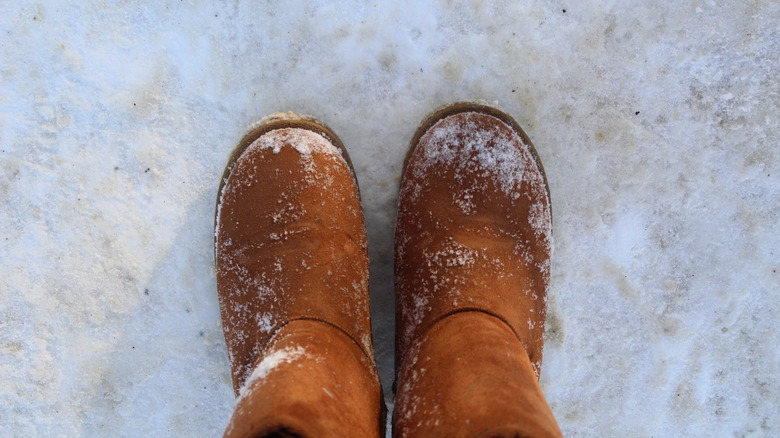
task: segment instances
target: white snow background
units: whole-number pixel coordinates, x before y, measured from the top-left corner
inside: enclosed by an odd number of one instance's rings
[[[0,15],[0,436],[220,436],[234,401],[219,318],[212,253],[213,211],[219,179],[229,153],[251,123],[273,112],[291,110],[320,117],[337,132],[349,149],[359,178],[370,241],[373,322],[378,359],[389,401],[393,362],[392,238],[400,172],[408,141],[421,118],[439,105],[462,99],[487,99],[514,115],[532,138],[545,165],[552,192],[556,239],[542,385],[564,433],[570,436],[780,436],[780,365],[778,325],[780,306],[780,123],[780,4],[774,0],[649,2],[625,0],[531,1],[242,2],[234,1],[54,1],[2,3]]]

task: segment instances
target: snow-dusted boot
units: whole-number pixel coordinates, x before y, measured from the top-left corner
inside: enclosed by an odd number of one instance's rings
[[[422,123],[412,141],[401,185],[395,240],[395,261],[397,328],[396,351],[397,393],[394,417],[394,435],[398,437],[493,437],[560,436],[560,431],[538,383],[542,356],[547,290],[550,274],[552,220],[549,194],[543,168],[528,137],[511,117],[491,107],[461,102],[440,109]]]
[[[367,239],[357,184],[345,149],[333,132],[318,122],[288,113],[267,117],[242,140],[231,157],[224,174],[217,201],[215,231],[215,255],[218,292],[224,332],[232,371],[233,385],[238,397],[225,437],[302,436],[376,437],[382,434],[384,407],[373,355],[369,309]]]

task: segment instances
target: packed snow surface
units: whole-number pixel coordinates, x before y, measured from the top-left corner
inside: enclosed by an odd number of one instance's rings
[[[551,190],[555,244],[541,385],[566,436],[780,436],[780,337],[777,326],[780,303],[780,81],[780,3],[773,0],[650,2],[624,0],[561,2],[448,1],[324,2],[136,2],[51,0],[44,2],[3,2],[0,6],[0,358],[0,436],[220,436],[235,403],[218,309],[213,262],[214,208],[220,178],[230,152],[253,121],[281,110],[313,115],[327,123],[347,146],[359,180],[370,241],[372,310],[377,358],[389,403],[393,364],[392,239],[399,179],[408,141],[427,112],[455,100],[485,99],[511,113],[530,135],[544,164]]]

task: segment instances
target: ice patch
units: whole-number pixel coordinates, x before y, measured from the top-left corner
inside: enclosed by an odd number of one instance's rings
[[[607,240],[608,250],[613,260],[624,268],[629,268],[631,263],[637,259],[637,252],[641,250],[644,246],[646,230],[640,215],[632,212],[626,212],[618,217],[614,224]]]

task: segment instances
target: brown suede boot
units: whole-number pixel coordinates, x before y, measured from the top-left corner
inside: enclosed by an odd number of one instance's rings
[[[558,427],[538,384],[541,361],[552,243],[550,199],[543,169],[528,137],[511,117],[491,107],[461,102],[438,110],[421,125],[412,141],[401,185],[395,241],[395,267],[397,311],[396,363],[398,385],[394,418],[394,435],[400,437],[494,437],[561,436]]]
[[[218,197],[215,228],[215,253],[218,293],[228,354],[232,367],[233,387],[239,397],[225,437],[301,436],[382,437],[384,408],[370,334],[367,240],[358,187],[346,151],[334,133],[320,123],[288,113],[266,118],[242,140],[234,152],[225,171]]]

